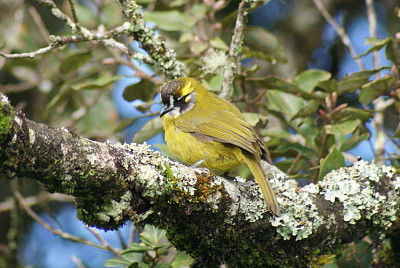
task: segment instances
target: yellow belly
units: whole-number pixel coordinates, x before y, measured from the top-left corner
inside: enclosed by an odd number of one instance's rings
[[[198,166],[207,168],[218,174],[221,174],[234,168],[244,163],[243,156],[241,149],[235,146],[221,143],[219,142],[202,142],[190,134],[179,130],[172,124],[167,124],[165,127],[165,140],[169,149],[184,163],[188,165],[192,165],[202,160],[204,161]]]

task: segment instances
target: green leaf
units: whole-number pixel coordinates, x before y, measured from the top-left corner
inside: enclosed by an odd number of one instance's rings
[[[372,70],[365,70],[353,73],[352,74],[345,77],[340,81],[338,83],[338,93],[340,94],[347,93],[351,93],[359,89],[365,84],[369,81],[370,76],[379,72],[384,69],[386,68],[384,66],[383,68]]]
[[[147,122],[146,123],[135,135],[133,138],[132,142],[135,143],[142,143],[155,136],[163,131],[162,120],[160,117],[157,116]]]
[[[115,257],[117,258],[113,258],[106,261],[103,266],[106,267],[118,267],[123,266],[125,267],[131,264],[132,262],[122,257]]]
[[[242,53],[244,56],[244,58],[255,58],[262,61],[269,62],[273,64],[276,63],[276,60],[274,56],[270,54],[268,54],[259,50],[256,50],[250,47],[246,46],[242,46]]]
[[[385,39],[373,38],[366,38],[366,40],[365,44],[368,45],[372,45],[372,47],[366,51],[367,52],[361,54],[357,57],[355,58],[360,58],[374,51],[378,51],[380,50],[390,42],[393,40],[390,37]]]
[[[118,133],[120,132],[134,123],[137,119],[136,117],[134,118],[125,118],[119,121],[116,127],[114,128],[113,133]]]
[[[340,147],[340,151],[345,152],[350,150],[354,148],[359,145],[361,141],[367,140],[370,136],[370,134],[369,133],[365,133],[361,134],[355,133],[349,139],[345,140],[341,146]]]
[[[300,121],[301,123],[298,127],[298,132],[305,138],[307,146],[314,146],[315,144],[315,140],[318,135],[319,131],[320,128],[316,125],[316,121],[311,117],[306,117]]]
[[[318,101],[314,100],[310,100],[305,106],[301,108],[295,116],[294,118],[303,117],[307,117],[312,115],[316,113],[317,112],[319,107],[320,107],[320,103]]]
[[[221,38],[217,36],[210,40],[210,45],[215,48],[218,49],[225,50],[229,50],[229,48],[226,44]]]
[[[344,122],[334,124],[326,125],[325,128],[327,134],[338,135],[347,135],[352,133],[357,127],[357,126],[361,124],[361,120],[357,119],[353,120],[349,120]]]
[[[244,32],[244,42],[245,46],[242,48],[248,47],[252,49],[244,49],[243,53],[248,57],[256,57],[262,60],[265,60],[272,63],[279,62],[286,63],[286,55],[282,45],[279,42],[276,37],[265,29],[261,27],[251,26],[246,26]],[[259,53],[254,53],[257,51]]]
[[[17,65],[11,69],[13,75],[20,80],[30,84],[35,85],[39,84],[42,79],[40,76],[38,71],[37,68],[28,67],[28,66]]]
[[[145,11],[144,14],[146,21],[151,21],[155,23],[159,29],[167,31],[182,31],[191,29],[195,25],[196,21],[193,16],[189,16],[177,10],[171,10],[169,11],[150,11],[152,12]]]
[[[344,158],[342,154],[334,145],[331,151],[327,156],[326,158],[321,160],[321,164],[320,168],[319,179],[321,179],[327,174],[333,170],[340,168],[345,166],[345,162]]]
[[[82,83],[75,84],[71,86],[72,88],[73,89],[77,91],[85,89],[98,89],[103,88],[112,84],[116,81],[122,78],[124,76],[100,76],[94,79],[90,79]]]
[[[189,255],[184,252],[178,252],[174,259],[171,263],[171,268],[177,268],[186,267],[190,267],[191,265],[194,261]]]
[[[285,153],[292,150],[297,152],[305,156],[317,156],[317,153],[313,150],[307,147],[301,145],[297,143],[283,143],[285,144],[280,144],[274,151],[274,152],[279,153]]]
[[[155,1],[156,0],[136,0],[137,3],[141,5],[144,5],[149,4]]]
[[[392,136],[392,138],[400,138],[400,122],[397,127]]]
[[[100,98],[91,108],[87,110],[77,123],[75,126],[79,131],[79,135],[83,135],[88,136],[97,135],[101,133],[106,136],[109,136],[113,126],[114,126],[118,117],[115,110],[115,105],[110,98]],[[84,98],[88,98],[97,93],[89,91],[82,94]]]
[[[139,244],[135,243],[131,243],[133,244],[130,244],[128,249],[127,249],[121,254],[131,253],[135,252],[136,253],[142,253],[153,250],[153,248],[147,245]]]
[[[341,267],[345,268],[350,267],[370,267],[372,262],[374,258],[374,254],[376,254],[371,251],[375,248],[371,243],[364,240],[357,244],[350,244],[348,248],[343,252],[342,251],[341,257],[337,260],[337,264]]]
[[[98,18],[96,13],[93,8],[91,8],[87,5],[81,4],[78,2],[74,5],[75,7],[76,14],[79,19],[80,26],[81,25],[85,25],[85,27],[91,27],[89,28],[95,27],[96,20],[100,19]],[[102,12],[104,12],[103,9]]]
[[[250,113],[246,112],[241,114],[244,116],[246,122],[250,124],[253,128],[254,127],[261,121],[262,124],[265,124],[267,121],[267,119],[265,115],[263,115],[256,113]]]
[[[157,228],[152,225],[146,225],[144,231],[140,233],[140,238],[143,243],[150,246],[159,245],[161,240],[161,239],[165,239],[166,235],[166,231],[162,229],[159,229]]]
[[[332,75],[328,72],[322,70],[314,69],[311,69],[304,71],[299,74],[295,77],[294,82],[304,91],[308,93],[311,93],[316,87],[320,82],[326,81],[330,79]]]
[[[267,95],[268,100],[269,104],[268,107],[273,110],[280,112],[289,116],[289,120],[295,116],[300,110],[300,109],[304,107],[303,99],[292,94],[287,93],[279,90],[268,90],[266,95]]]
[[[297,85],[282,78],[283,77],[273,76],[268,76],[264,77],[258,78],[253,78],[249,79],[249,81],[254,83],[258,83],[263,87],[269,89],[278,89],[286,92],[297,91]]]
[[[337,81],[334,79],[330,79],[325,81],[320,81],[317,86],[317,87],[322,89],[327,92],[333,92],[337,91]]]
[[[223,78],[221,75],[215,75],[210,78],[209,81],[203,81],[204,85],[212,91],[216,93],[220,92],[222,82]]]
[[[64,101],[68,100],[71,96],[73,92],[68,82],[65,82],[60,88],[60,89],[54,97],[49,101],[45,107],[42,117],[44,118],[42,119],[47,119],[51,114],[51,113],[56,107]]]
[[[197,42],[195,43],[191,43],[191,50],[192,50],[197,54],[199,54],[203,52],[207,49],[209,48],[208,44],[203,42]]]
[[[77,51],[73,53],[70,54],[63,59],[62,59],[60,67],[60,72],[61,74],[65,74],[77,69],[81,66],[85,64],[86,62],[92,58],[92,54],[90,50],[86,50],[84,51]]]
[[[155,84],[149,80],[143,79],[139,82],[134,84],[132,84],[126,87],[123,93],[123,98],[128,101],[131,101],[139,99],[146,101],[153,97],[155,93],[154,86],[155,88]]]
[[[374,80],[362,86],[362,88],[359,99],[361,103],[365,104],[369,104],[370,103],[379,96],[389,91],[393,86],[395,81],[395,77],[389,76],[380,79]]]
[[[385,49],[385,54],[386,58],[390,60],[391,60],[395,65],[398,61],[399,63],[400,55],[397,50],[398,45],[394,43],[392,39],[387,45]]]
[[[136,263],[140,264],[143,258],[143,254],[141,253],[132,252],[128,253],[124,253],[123,252],[122,257],[128,261],[132,264],[132,263]]]
[[[372,117],[373,111],[352,107],[347,107],[334,114],[332,118],[336,120],[337,122],[339,121],[343,122],[344,121],[350,120],[359,119],[363,122],[367,121],[368,120]]]

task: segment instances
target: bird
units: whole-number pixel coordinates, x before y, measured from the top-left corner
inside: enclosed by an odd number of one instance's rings
[[[267,208],[274,216],[281,216],[276,196],[269,181],[264,174],[261,167],[261,160],[271,163],[268,152],[262,141],[251,127],[245,120],[238,108],[210,91],[194,78],[186,77],[181,77],[162,84],[160,91],[162,107],[160,113],[165,133],[165,142],[172,153],[183,163],[209,169],[218,175],[226,173],[240,165],[246,164],[250,170],[261,190]]]

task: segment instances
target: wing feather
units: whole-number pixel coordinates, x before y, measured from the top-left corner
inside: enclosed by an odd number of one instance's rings
[[[249,125],[239,113],[239,115],[230,111],[224,110],[220,110],[214,113],[199,113],[203,116],[197,116],[190,120],[180,120],[177,123],[177,127],[182,131],[190,133],[195,137],[203,141],[212,139],[211,140],[229,144],[235,145],[253,154],[258,155],[261,153],[257,142],[258,138],[257,137]]]

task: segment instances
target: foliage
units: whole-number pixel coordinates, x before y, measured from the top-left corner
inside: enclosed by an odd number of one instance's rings
[[[171,255],[171,250],[172,246],[165,237],[166,232],[151,225],[146,225],[144,229],[140,234],[140,243],[133,243],[125,250],[121,253],[121,257],[111,258],[104,263],[104,267],[121,267],[121,266],[130,268],[139,267],[145,268],[149,267],[177,268],[190,265],[193,261],[189,256],[182,252],[176,253],[174,257],[168,256],[170,260],[163,260],[163,256]]]

